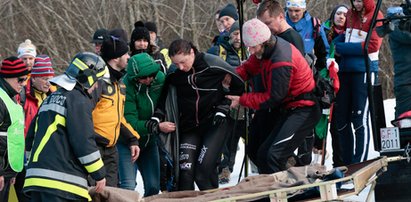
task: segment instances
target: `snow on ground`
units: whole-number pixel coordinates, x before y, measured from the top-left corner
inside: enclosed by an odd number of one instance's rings
[[[244,143],[240,140],[238,153],[237,151],[235,164],[233,172],[231,175],[230,183],[222,185],[220,185],[220,188],[223,187],[233,186],[237,184],[238,181],[242,163],[244,158]],[[386,119],[386,123],[387,127],[393,127],[390,121],[394,119],[394,115],[395,99],[389,99],[384,101],[384,108]],[[327,151],[329,155],[326,160],[325,164],[328,168],[332,168],[332,156],[331,139],[331,135],[328,135],[327,142]],[[353,196],[346,199],[346,200],[351,201],[365,201],[369,192],[370,188],[366,187],[358,196]],[[376,151],[374,151],[374,147],[373,140],[371,134],[371,139],[370,143],[368,159],[372,159],[379,156],[379,153]],[[139,173],[137,179],[137,185],[136,189],[139,193],[144,194],[144,189],[142,179]],[[251,172],[251,168],[249,165],[249,175],[256,175]],[[244,175],[244,169],[242,175],[242,179]],[[374,201],[374,198],[372,194],[372,201]]]

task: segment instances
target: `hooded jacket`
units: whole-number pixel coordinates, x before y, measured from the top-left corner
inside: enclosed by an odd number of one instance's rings
[[[147,66],[144,68],[138,68],[139,71],[135,70],[135,71],[128,69],[128,73],[126,75],[124,80],[126,87],[126,91],[125,112],[124,116],[134,129],[139,132],[140,136],[139,142],[142,149],[150,145],[155,143],[157,136],[149,133],[144,123],[152,117],[162,90],[165,79],[165,75],[163,72],[159,71],[159,67],[155,65],[151,66]],[[150,75],[156,73],[153,82],[149,86],[136,82],[137,78]],[[134,62],[131,58],[128,66],[134,66]]]

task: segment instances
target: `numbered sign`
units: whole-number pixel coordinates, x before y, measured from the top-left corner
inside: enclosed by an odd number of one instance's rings
[[[386,128],[382,128],[380,129],[381,139],[381,150],[383,151],[392,150],[396,150],[400,149],[399,128],[398,130],[398,127],[390,127]]]

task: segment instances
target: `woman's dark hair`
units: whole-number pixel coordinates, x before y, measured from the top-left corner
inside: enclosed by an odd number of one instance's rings
[[[168,51],[169,57],[172,57],[178,54],[182,54],[181,53],[185,54],[189,54],[192,48],[194,50],[195,56],[198,52],[198,49],[190,42],[186,40],[182,39],[177,39],[172,42],[169,47],[169,53]]]

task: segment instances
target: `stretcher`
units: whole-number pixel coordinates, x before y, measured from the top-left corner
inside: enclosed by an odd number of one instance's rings
[[[142,198],[138,192],[116,188],[106,187],[103,193],[96,194],[93,188],[89,191],[94,201],[128,201],[151,202],[180,202],[207,201],[224,202],[247,201],[254,201],[263,198],[268,198],[272,201],[278,202],[297,201],[338,201],[346,199],[351,196],[357,195],[361,192],[368,186],[370,187],[366,202],[370,200],[376,185],[376,181],[379,176],[386,171],[389,162],[405,160],[409,157],[396,156],[390,157],[383,156],[360,163],[347,166],[344,177],[333,180],[325,181],[317,181],[305,183],[301,185],[292,185],[280,188],[272,188],[273,175],[280,176],[275,174],[267,175],[260,175],[248,177],[249,181],[243,181],[235,186],[205,191],[185,191],[169,192]],[[317,193],[309,198],[297,199],[295,197],[308,190],[313,190],[315,187],[319,192],[319,196]],[[257,191],[256,186],[252,185],[253,180],[264,187],[263,191]],[[337,189],[339,182],[345,185],[342,187],[352,187],[348,189]],[[287,180],[291,175],[280,175],[284,177],[279,180]],[[301,172],[301,169],[298,168],[301,176],[308,176],[305,172]],[[292,195],[295,198],[290,198]],[[301,182],[298,180],[295,182]]]
[[[294,192],[300,190],[306,190],[312,188],[318,188],[320,194],[319,198],[304,199],[304,201],[324,201],[343,200],[348,197],[355,195],[357,195],[364,190],[367,186],[371,185],[367,198],[368,202],[375,188],[377,177],[387,170],[387,166],[389,162],[407,159],[404,157],[388,157],[383,156],[378,158],[360,163],[347,166],[348,169],[343,178],[329,181],[318,182],[311,184],[279,189],[275,190],[256,193],[222,199],[214,200],[216,202],[252,201],[263,196],[270,198],[270,201],[281,202],[287,202],[289,197],[287,193]],[[346,185],[352,184],[353,189],[343,189],[337,190],[337,183],[342,183]]]

